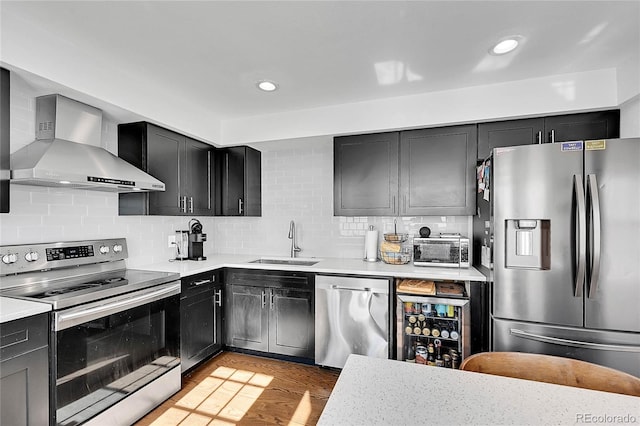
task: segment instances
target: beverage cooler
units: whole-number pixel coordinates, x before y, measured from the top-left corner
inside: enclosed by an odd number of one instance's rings
[[[397,293],[397,359],[409,362],[448,368],[458,368],[465,357],[470,354],[470,304],[468,298],[429,296]]]

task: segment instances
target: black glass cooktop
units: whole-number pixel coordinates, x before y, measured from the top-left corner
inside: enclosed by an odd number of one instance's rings
[[[49,303],[56,310],[91,302],[147,288],[179,279],[179,274],[164,272],[127,269],[98,274],[91,274],[86,276],[78,275],[64,279],[45,280],[37,283],[28,283],[0,292],[1,296],[12,297]]]
[[[93,281],[83,284],[79,284],[67,286],[56,287],[40,292],[33,294],[27,294],[23,296],[40,299],[56,296],[66,295],[66,294],[85,291],[85,293],[103,288],[109,287],[111,288],[128,284],[128,280],[121,277],[114,277]]]

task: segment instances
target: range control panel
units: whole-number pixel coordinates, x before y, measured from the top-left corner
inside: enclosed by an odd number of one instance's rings
[[[56,268],[122,260],[128,257],[126,239],[122,238],[113,239],[33,244],[4,246],[0,246],[0,276]]]

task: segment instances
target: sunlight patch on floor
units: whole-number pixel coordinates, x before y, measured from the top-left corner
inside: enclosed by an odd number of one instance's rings
[[[218,367],[210,376],[204,379],[176,403],[174,407],[170,408],[166,411],[151,424],[155,426],[186,425],[192,426],[211,425],[229,426],[242,419],[274,378],[273,376],[225,367]],[[308,391],[304,396],[308,399]]]
[[[309,391],[305,391],[289,423],[289,426],[305,425],[311,414],[312,409],[311,404],[310,393]]]

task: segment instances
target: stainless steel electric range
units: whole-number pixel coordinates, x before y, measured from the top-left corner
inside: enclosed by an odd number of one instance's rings
[[[179,275],[174,273],[127,269],[125,261],[128,255],[126,239],[112,239],[4,246],[0,247],[0,296],[49,303],[52,307],[50,337],[50,425],[108,424],[119,425],[132,423],[179,390],[181,385],[179,304],[180,290]]]

